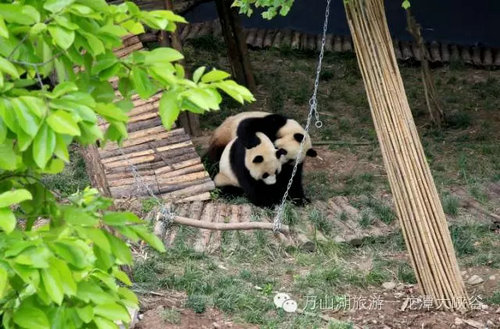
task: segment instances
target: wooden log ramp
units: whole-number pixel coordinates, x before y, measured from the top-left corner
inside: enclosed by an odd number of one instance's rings
[[[172,219],[167,228],[168,219],[160,215],[160,206],[156,207],[145,216],[146,220],[152,220],[154,231],[167,247],[173,247],[180,238],[184,244],[189,245],[198,252],[216,253],[223,249],[234,249],[238,247],[239,241],[238,237],[242,234],[248,239],[255,239],[252,231],[262,230],[268,232],[266,236],[270,244],[286,248],[291,247],[310,252],[315,251],[319,243],[324,243],[331,241],[359,246],[367,238],[381,237],[392,233],[397,229],[396,225],[389,225],[375,218],[370,226],[362,227],[359,223],[362,215],[360,210],[352,206],[346,197],[335,197],[325,202],[319,201],[307,208],[295,208],[299,221],[293,226],[283,225],[280,232],[273,232],[273,214],[248,204],[231,204],[214,201],[197,201],[173,204],[169,203],[164,204],[172,214]],[[325,219],[331,223],[332,230],[327,233],[320,231],[309,218],[311,208],[320,212]],[[195,229],[190,235],[180,234],[184,227],[190,227]]]

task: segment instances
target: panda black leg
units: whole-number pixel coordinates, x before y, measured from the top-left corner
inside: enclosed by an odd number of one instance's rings
[[[293,180],[291,188],[289,192],[290,197],[294,203],[300,206],[302,206],[311,202],[305,195],[302,184],[302,164],[301,164],[297,171],[297,172]]]

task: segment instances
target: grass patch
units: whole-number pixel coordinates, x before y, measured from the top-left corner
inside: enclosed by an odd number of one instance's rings
[[[58,192],[63,197],[65,197],[82,190],[86,187],[91,185],[87,174],[84,160],[77,146],[73,144],[69,148],[70,158],[71,162],[67,164],[61,173],[53,175],[43,175],[42,180],[47,189]]]
[[[443,209],[445,213],[452,216],[456,216],[458,213],[459,206],[459,202],[458,198],[448,193],[446,193],[442,198],[442,203]]]
[[[328,235],[329,234],[331,233],[333,228],[332,223],[326,216],[323,212],[317,209],[312,209],[309,213],[308,219],[309,217],[309,219],[313,224],[316,229]]]
[[[195,295],[189,295],[184,306],[191,309],[196,313],[204,313],[206,309],[207,305],[207,297],[203,295],[193,294]]]
[[[166,323],[173,324],[180,324],[181,322],[181,313],[178,311],[174,309],[164,309],[161,313],[160,315],[162,320]]]

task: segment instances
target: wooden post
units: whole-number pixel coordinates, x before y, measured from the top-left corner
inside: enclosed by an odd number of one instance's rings
[[[96,145],[92,145],[80,148],[80,153],[81,153],[85,163],[87,173],[89,177],[90,182],[93,187],[97,188],[102,195],[107,197],[111,197],[111,194],[108,182],[106,177],[104,168]]]
[[[388,178],[391,188],[398,218],[422,296],[429,296],[437,307],[454,310],[465,310],[471,306],[458,265],[446,219],[417,130],[408,102],[399,70],[387,22],[383,0],[350,0],[344,4],[358,62],[364,83]]]
[[[231,5],[232,1],[224,0],[215,0],[216,4],[222,31],[227,47],[228,55],[229,60],[234,79],[239,83],[244,85],[254,92],[256,88],[255,82],[251,68],[245,36],[242,30],[240,19],[236,8],[232,8]]]
[[[178,121],[188,134],[192,136],[199,136],[201,132],[200,128],[199,117],[195,114],[188,111],[184,111],[179,114]],[[177,31],[169,33],[165,32],[167,31],[162,30],[160,34],[159,45],[166,47],[172,47],[182,53],[182,45]],[[173,11],[173,5],[172,0],[164,0],[164,7],[165,9]]]

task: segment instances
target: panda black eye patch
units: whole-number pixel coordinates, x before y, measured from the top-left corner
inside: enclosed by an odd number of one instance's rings
[[[262,177],[264,179],[265,179],[270,176],[269,175],[268,173],[264,173]]]
[[[281,155],[286,155],[288,152],[287,151],[283,149],[280,149],[276,151],[276,157],[279,158],[280,158]]]
[[[255,156],[253,160],[253,163],[260,163],[264,161],[264,158],[262,156],[258,155],[259,156]]]
[[[302,142],[303,138],[304,140],[304,135],[299,133],[295,133],[297,134],[294,134],[294,137],[297,142]]]

